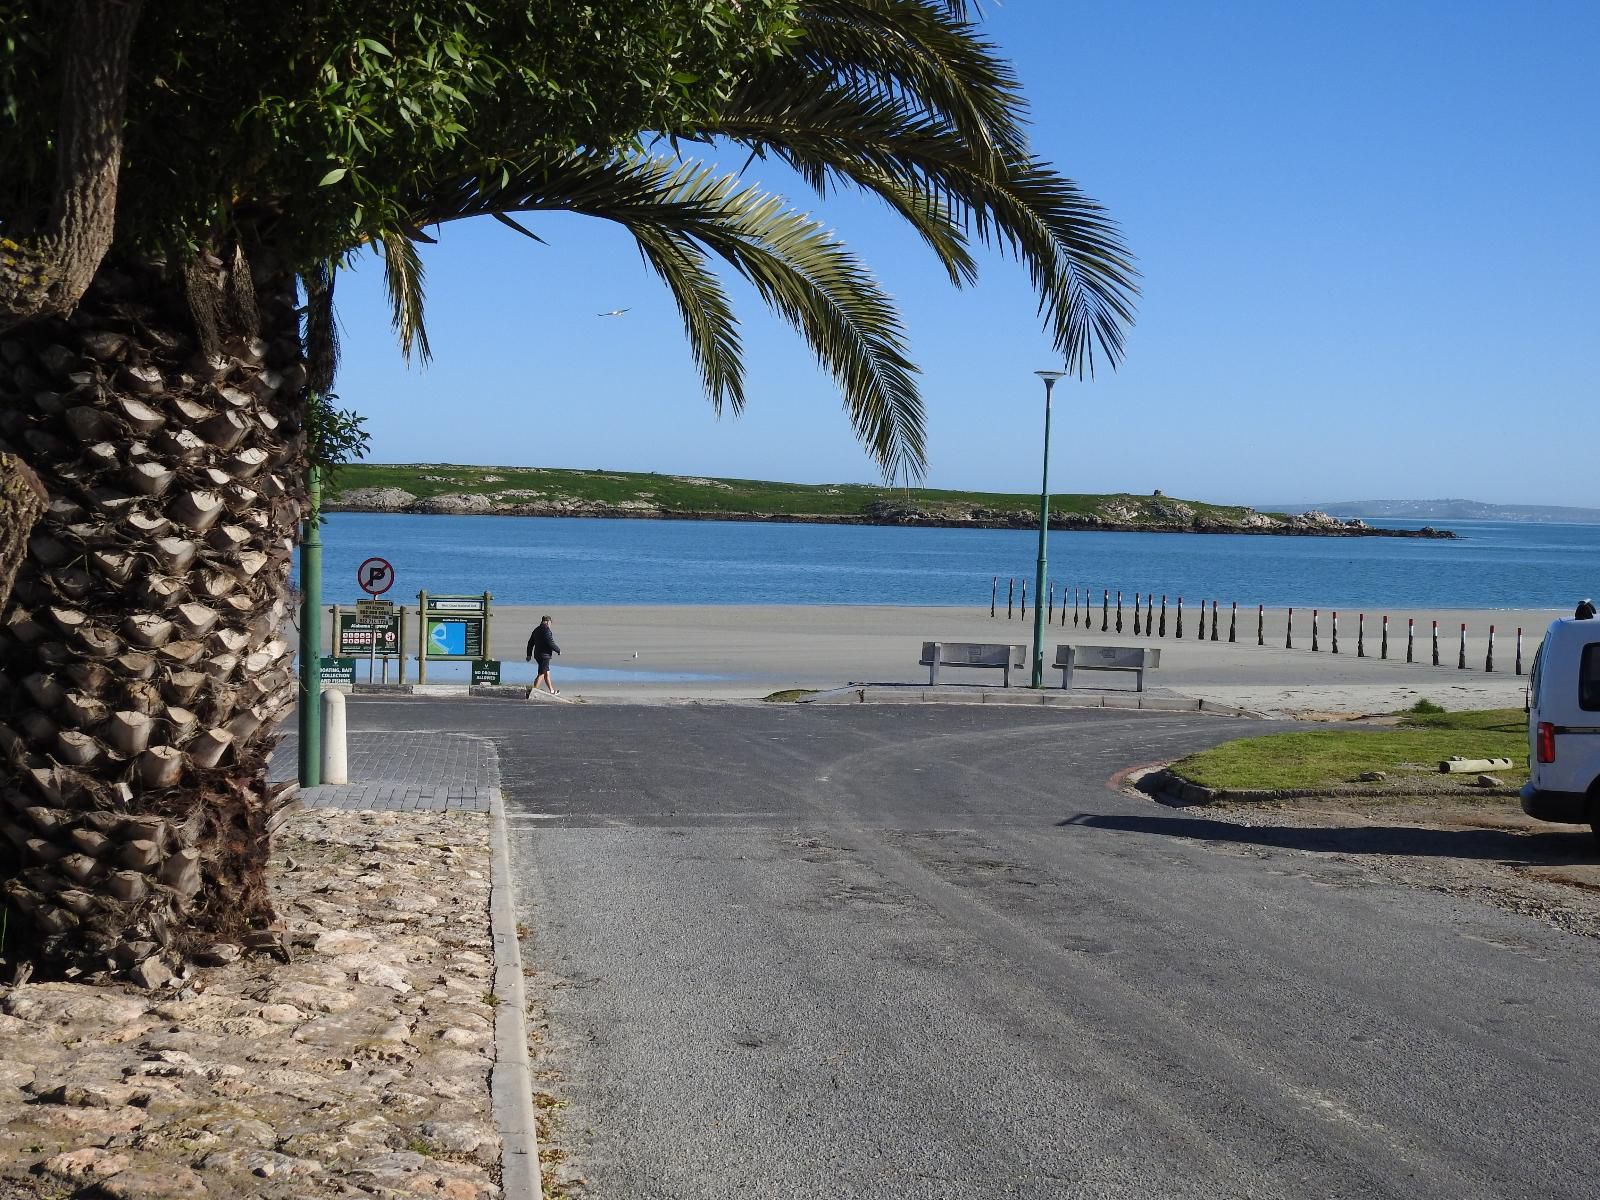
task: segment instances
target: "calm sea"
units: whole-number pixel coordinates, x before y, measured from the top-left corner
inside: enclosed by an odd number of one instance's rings
[[[329,602],[356,599],[355,569],[368,556],[386,557],[395,568],[397,583],[387,598],[412,602],[419,588],[438,593],[491,592],[500,604],[846,604],[987,605],[994,575],[1004,604],[1007,577],[1033,579],[1037,535],[1028,531],[611,519],[331,514],[324,529],[324,590]],[[1062,584],[1239,601],[1242,605],[1347,607],[1376,606],[1491,608],[1566,607],[1582,596],[1600,595],[1600,525],[1455,522],[1460,540],[1052,532],[1049,544],[1050,578]]]

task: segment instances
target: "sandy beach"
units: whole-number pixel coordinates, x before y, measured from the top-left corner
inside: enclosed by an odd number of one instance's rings
[[[917,665],[922,640],[1030,643],[1033,621],[969,608],[862,606],[562,606],[542,610],[508,605],[495,610],[491,652],[506,663],[508,680],[523,680],[525,642],[541,612],[550,612],[563,654],[555,661],[555,682],[569,698],[666,700],[751,698],[790,688],[826,689],[853,683],[926,683],[926,669]],[[1365,657],[1357,657],[1357,612],[1339,612],[1339,654],[1332,653],[1332,613],[1319,613],[1319,651],[1311,652],[1311,613],[1295,610],[1293,650],[1284,647],[1287,610],[1266,611],[1264,645],[1256,645],[1256,611],[1239,613],[1238,642],[1228,643],[1229,610],[1221,609],[1217,640],[1211,641],[1208,613],[1204,640],[1197,640],[1196,612],[1187,610],[1183,640],[1176,639],[1176,611],[1169,606],[1166,638],[1134,637],[1131,604],[1124,611],[1124,632],[1101,631],[1098,607],[1092,630],[1060,624],[1060,610],[1046,634],[1047,664],[1057,643],[1152,645],[1162,648],[1162,667],[1150,675],[1150,687],[1270,713],[1369,713],[1395,710],[1424,697],[1454,709],[1521,705],[1527,677],[1514,675],[1517,627],[1523,630],[1524,673],[1548,622],[1569,612],[1554,610],[1430,610],[1389,613],[1389,659],[1380,659],[1381,611],[1366,613]],[[949,670],[943,681],[999,684],[999,672]],[[1440,667],[1431,666],[1431,621],[1440,622]],[[1489,625],[1496,628],[1494,673],[1484,672]],[[1405,663],[1407,618],[1414,620],[1416,663]],[[1124,676],[1085,676],[1108,689],[1132,687]],[[1467,625],[1467,670],[1457,668],[1462,624]]]

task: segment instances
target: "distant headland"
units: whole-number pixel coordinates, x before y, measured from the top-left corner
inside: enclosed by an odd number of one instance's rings
[[[617,471],[437,464],[355,464],[340,469],[325,498],[325,511],[425,514],[628,518],[1026,529],[1038,526],[1038,496],[849,484],[818,485]],[[1430,527],[1404,530],[1375,529],[1359,519],[1340,520],[1320,511],[1286,514],[1172,498],[1158,490],[1151,494],[1064,494],[1051,496],[1051,529],[1095,531],[1235,533],[1292,536],[1360,536],[1454,538],[1454,532]]]

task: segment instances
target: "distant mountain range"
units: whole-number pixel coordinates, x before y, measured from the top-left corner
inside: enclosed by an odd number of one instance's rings
[[[1258,510],[1269,512],[1295,512],[1314,509],[1339,517],[1449,521],[1472,520],[1543,522],[1600,523],[1600,509],[1563,506],[1494,504],[1466,499],[1431,499],[1427,500],[1380,500],[1328,502],[1311,505],[1299,504],[1260,505]]]

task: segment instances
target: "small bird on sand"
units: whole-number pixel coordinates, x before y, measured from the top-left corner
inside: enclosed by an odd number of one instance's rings
[[[620,308],[595,314],[600,317],[619,317],[629,311],[629,308]]]

